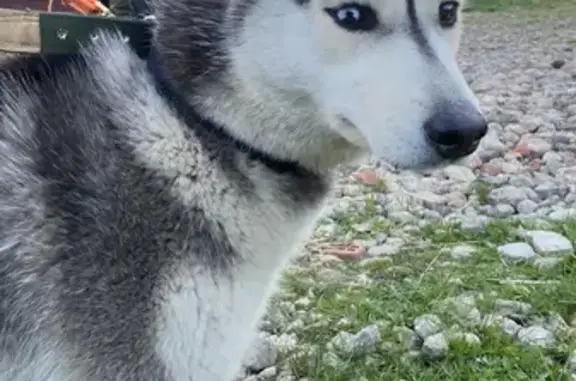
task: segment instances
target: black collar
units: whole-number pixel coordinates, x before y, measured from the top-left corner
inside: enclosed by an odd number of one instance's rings
[[[211,120],[201,115],[187,100],[184,95],[175,88],[165,76],[162,69],[161,55],[152,47],[146,61],[149,70],[154,80],[158,92],[163,96],[179,117],[187,126],[195,131],[199,136],[224,145],[232,145],[239,151],[247,154],[249,159],[259,161],[273,171],[282,174],[292,174],[298,176],[308,176],[313,174],[311,172],[295,161],[285,160],[263,151],[235,137],[223,128]]]

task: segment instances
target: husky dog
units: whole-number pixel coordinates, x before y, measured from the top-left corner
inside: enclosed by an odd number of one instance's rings
[[[340,164],[354,162],[371,153],[400,168],[425,168],[456,160],[472,153],[487,130],[486,122],[455,61],[462,4],[452,0],[158,0],[152,6],[156,21],[151,59],[141,60],[118,35],[103,33],[77,56],[16,59],[0,70],[0,381],[229,381],[236,375],[255,326],[283,268],[310,234],[331,192],[332,170]]]

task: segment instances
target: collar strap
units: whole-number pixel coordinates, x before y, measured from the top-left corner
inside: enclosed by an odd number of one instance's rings
[[[120,32],[135,51],[142,58],[146,58],[150,52],[153,22],[146,19],[123,17],[109,17],[89,15],[83,15],[71,13],[41,12],[39,15],[40,55],[73,55],[79,52],[80,44],[84,44],[94,38],[98,30],[114,30]]]

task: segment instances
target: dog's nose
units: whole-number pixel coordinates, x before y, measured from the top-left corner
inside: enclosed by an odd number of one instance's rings
[[[440,156],[446,159],[455,160],[473,153],[477,148],[481,139],[487,134],[488,126],[486,119],[476,110],[467,112],[463,111],[443,111],[436,114],[426,122],[424,126],[428,139]]]

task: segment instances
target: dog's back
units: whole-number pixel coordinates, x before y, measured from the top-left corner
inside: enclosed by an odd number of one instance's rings
[[[84,375],[74,373],[74,369],[99,375],[99,379],[128,380],[161,379],[162,369],[150,351],[149,332],[151,290],[157,281],[149,268],[160,268],[164,259],[158,248],[171,238],[159,231],[170,230],[177,241],[191,225],[193,216],[179,211],[160,180],[149,174],[130,157],[130,153],[113,122],[105,117],[113,105],[107,104],[105,94],[99,94],[84,57],[44,58],[21,59],[11,63],[1,72],[2,86],[0,165],[0,290],[0,380],[92,380]],[[149,216],[144,220],[137,217],[143,213]],[[75,368],[74,361],[84,365]]]

